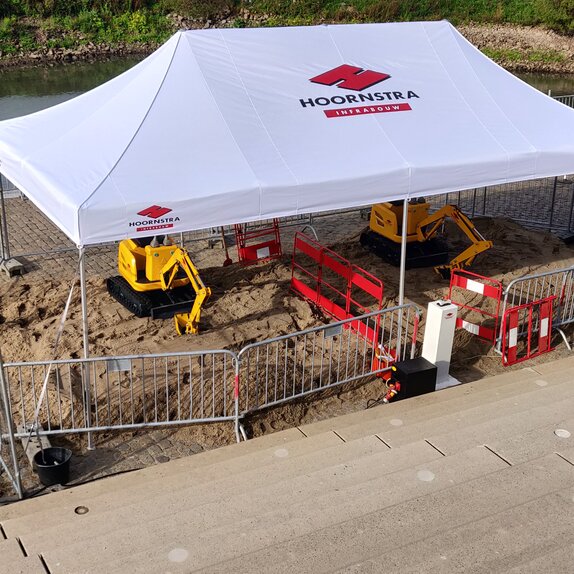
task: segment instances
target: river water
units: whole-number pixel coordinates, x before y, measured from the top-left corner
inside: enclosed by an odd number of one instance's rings
[[[0,70],[0,120],[27,114],[56,104],[85,92],[120,74],[137,63],[139,59],[131,58],[92,63],[79,63],[47,67]],[[525,74],[519,75],[523,80],[546,93],[551,90],[553,95],[567,95],[574,94],[574,75],[559,76],[539,74]]]

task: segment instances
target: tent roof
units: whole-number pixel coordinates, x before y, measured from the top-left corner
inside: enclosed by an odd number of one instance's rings
[[[464,39],[447,21],[438,22],[187,31],[177,33],[148,58],[116,78],[76,98],[34,114],[0,122],[0,170],[79,246],[162,232],[176,232],[275,217],[347,207],[574,172],[574,111],[555,101],[500,68]]]

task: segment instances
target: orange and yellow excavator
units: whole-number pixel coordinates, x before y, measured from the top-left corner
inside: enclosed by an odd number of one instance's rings
[[[167,318],[173,316],[177,333],[198,333],[202,305],[211,296],[211,289],[205,286],[187,251],[182,247],[177,247],[166,235],[136,239],[127,239],[120,242],[118,253],[118,270],[121,275],[108,278],[107,283],[108,292],[118,301],[138,317]],[[180,312],[190,308],[190,312]]]
[[[446,205],[430,215],[430,204],[422,200],[409,201],[406,239],[407,243],[406,268],[433,266],[438,273],[445,278],[449,277],[452,270],[469,266],[473,263],[477,255],[491,248],[493,244],[482,236],[467,216],[454,205]],[[398,266],[400,262],[402,235],[403,201],[392,201],[373,205],[371,209],[369,228],[361,234],[361,244],[392,264]],[[465,233],[472,243],[468,248],[448,262],[448,244],[436,236],[448,217]]]

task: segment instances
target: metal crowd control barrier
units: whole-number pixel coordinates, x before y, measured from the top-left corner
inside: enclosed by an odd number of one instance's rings
[[[234,422],[237,441],[243,433],[239,423],[241,417],[251,412],[349,382],[366,379],[388,371],[393,361],[414,357],[421,309],[413,304],[406,304],[245,346],[238,355],[227,350],[34,362],[0,363],[0,464],[12,481],[15,490],[22,496],[14,439],[28,437],[32,431],[42,435],[55,435],[227,421]],[[375,340],[364,333],[376,333]],[[386,361],[379,360],[382,353],[387,357]],[[365,329],[356,328],[359,321]],[[48,391],[41,393],[45,383]]]
[[[252,344],[243,348],[239,354],[240,415],[289,401],[319,391],[382,373],[390,369],[389,363],[376,363],[376,353],[384,348],[388,355],[398,360],[414,357],[418,324],[421,311],[414,303],[381,310],[357,317]],[[358,320],[366,326],[366,331],[378,333],[374,341],[351,326]]]
[[[20,477],[20,473],[15,443],[15,430],[12,418],[11,403],[4,375],[1,358],[0,359],[0,471],[3,471],[11,484],[19,499],[23,499],[23,491]]]
[[[383,284],[379,279],[302,233],[298,232],[295,236],[292,259],[292,268],[291,289],[336,319],[343,320],[364,313],[382,308]],[[359,321],[352,325],[353,328],[364,329],[363,324]],[[376,330],[368,334],[373,341],[376,337]]]
[[[549,95],[558,101],[569,107],[570,107],[574,108],[574,95],[570,95],[552,96],[550,91],[548,95]]]
[[[516,364],[551,351],[552,308],[556,295],[544,299],[509,308],[504,314],[502,324],[502,359],[505,366]]]
[[[46,435],[212,422],[219,421],[234,421],[238,436],[237,358],[230,350],[212,351],[54,361],[50,362],[6,363],[3,372],[14,422],[19,430],[14,436],[21,438],[26,437],[37,425],[35,414],[38,406],[38,420],[42,427],[41,434]],[[47,381],[47,391],[39,406],[43,383]]]
[[[503,314],[509,308],[521,305],[552,296],[557,296],[554,304],[553,321],[554,327],[560,327],[574,321],[574,268],[570,267],[522,277],[511,281],[504,292],[502,307]]]
[[[463,312],[463,316],[457,317],[456,327],[464,329],[482,339],[495,344],[498,331],[499,312],[502,293],[502,285],[499,281],[464,270],[457,269],[452,272],[448,298]],[[468,301],[469,293],[479,297],[480,306],[474,305]]]

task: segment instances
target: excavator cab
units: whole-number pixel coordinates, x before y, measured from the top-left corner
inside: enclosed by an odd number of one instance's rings
[[[212,291],[205,286],[199,275],[198,271],[185,249],[174,244],[168,236],[156,236],[134,239],[127,239],[120,242],[118,250],[118,276],[108,278],[107,283],[108,293],[138,317],[166,318],[173,317],[177,334],[198,332],[202,304],[210,297]]]
[[[406,263],[407,268],[434,266],[435,270],[444,278],[448,278],[453,269],[461,268],[471,265],[478,254],[492,247],[492,242],[485,239],[478,231],[468,217],[453,205],[446,205],[430,215],[430,204],[420,199],[410,200],[408,205]],[[360,240],[361,244],[390,263],[398,266],[400,262],[402,236],[403,200],[376,204],[371,207],[369,228],[362,233]],[[436,236],[448,217],[466,234],[472,244],[460,254],[449,261],[448,243]]]

